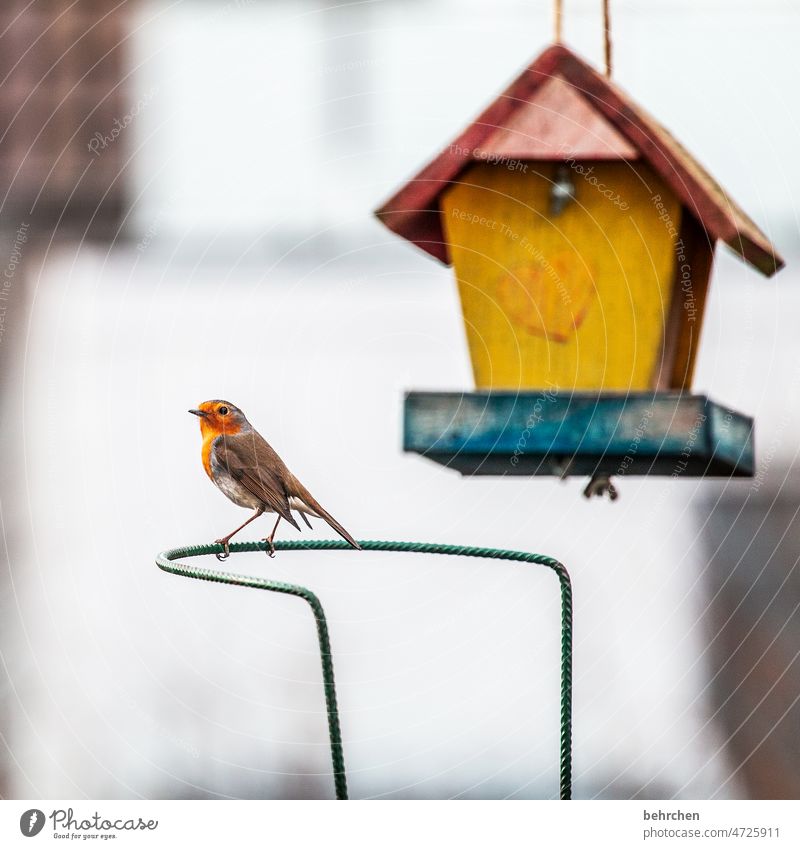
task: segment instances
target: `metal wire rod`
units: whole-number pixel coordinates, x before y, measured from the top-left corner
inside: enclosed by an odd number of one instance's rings
[[[335,688],[332,656],[326,618],[320,602],[311,591],[298,585],[196,567],[177,562],[183,558],[222,553],[222,545],[209,544],[171,549],[158,555],[155,562],[161,570],[186,577],[289,594],[302,598],[310,605],[316,619],[327,711],[333,772],[337,799],[348,799],[342,742]],[[572,722],[572,592],[568,571],[560,562],[548,556],[509,550],[423,543],[361,540],[363,550],[476,557],[526,563],[545,566],[555,572],[559,580],[561,596],[561,687],[560,710],[560,799],[571,799],[572,766],[571,761]],[[344,540],[284,540],[275,542],[276,550],[349,550],[350,546]],[[229,545],[231,553],[265,551],[265,542],[242,542]]]

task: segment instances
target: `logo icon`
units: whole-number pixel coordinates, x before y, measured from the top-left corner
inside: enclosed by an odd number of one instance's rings
[[[22,834],[28,837],[32,837],[38,835],[45,825],[45,814],[40,810],[35,808],[25,811],[20,818],[20,829]]]

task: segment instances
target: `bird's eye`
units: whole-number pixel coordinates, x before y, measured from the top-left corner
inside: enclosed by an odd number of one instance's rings
[[[228,407],[224,406],[220,406],[218,409],[218,413],[223,416],[227,415],[229,411]]]

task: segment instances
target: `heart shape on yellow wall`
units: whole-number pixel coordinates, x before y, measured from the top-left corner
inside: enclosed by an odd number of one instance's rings
[[[563,251],[550,257],[538,256],[504,271],[499,277],[497,286],[498,298],[503,311],[514,326],[521,327],[527,332],[554,342],[565,343],[583,322],[596,293],[591,269],[581,257],[570,251]]]

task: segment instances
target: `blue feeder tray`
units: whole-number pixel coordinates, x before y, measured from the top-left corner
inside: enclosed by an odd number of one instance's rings
[[[608,476],[653,475],[680,477],[752,477],[754,473],[753,419],[698,395],[671,392],[618,394],[608,393],[565,393],[537,390],[521,392],[408,392],[404,403],[404,448],[467,475],[604,475]]]

